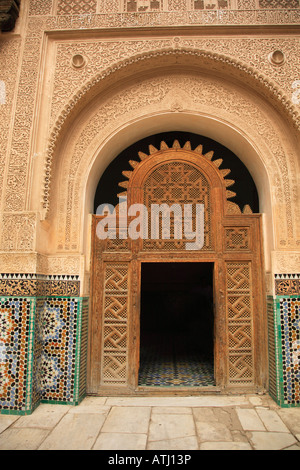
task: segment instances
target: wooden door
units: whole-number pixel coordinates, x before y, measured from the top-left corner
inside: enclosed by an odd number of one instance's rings
[[[266,334],[262,246],[261,239],[261,215],[250,213],[247,207],[244,213],[229,199],[234,195],[228,188],[233,182],[226,178],[230,170],[219,170],[220,160],[212,160],[212,152],[203,156],[201,145],[192,151],[188,142],[182,149],[176,141],[171,149],[162,142],[160,151],[150,146],[149,155],[139,154],[141,162],[131,161],[133,172],[123,172],[127,180],[119,185],[126,190],[121,194],[130,208],[134,204],[141,204],[147,209],[144,222],[148,227],[148,236],[151,231],[151,209],[154,204],[182,207],[186,204],[204,205],[204,233],[202,246],[191,250],[185,249],[189,239],[175,233],[175,218],[170,218],[171,230],[169,238],[163,238],[161,225],[159,238],[133,238],[118,231],[120,227],[128,227],[135,217],[124,213],[118,207],[112,216],[115,220],[116,238],[99,239],[97,232],[98,223],[104,221],[104,216],[93,216],[92,237],[92,266],[89,366],[89,394],[128,394],[141,393],[138,384],[139,357],[141,270],[141,262],[214,262],[215,347],[214,356],[216,389],[235,387],[250,389],[263,387],[266,382]],[[191,211],[191,227],[195,228],[195,212]]]

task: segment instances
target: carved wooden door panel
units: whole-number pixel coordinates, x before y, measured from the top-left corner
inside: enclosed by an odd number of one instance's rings
[[[133,239],[128,234],[124,239],[124,233],[114,238],[99,239],[97,235],[97,224],[103,220],[103,216],[93,216],[92,238],[90,347],[89,352],[89,393],[98,394],[127,393],[141,393],[138,384],[140,322],[141,266],[142,262],[205,262],[214,263],[215,342],[214,349],[215,382],[218,389],[232,387],[255,388],[263,386],[266,380],[265,309],[263,291],[263,261],[261,237],[260,216],[247,210],[242,214],[239,208],[229,200],[234,194],[228,188],[234,182],[226,178],[230,170],[220,170],[221,160],[212,160],[213,153],[203,155],[201,146],[192,151],[188,142],[182,149],[176,141],[171,149],[162,142],[160,151],[150,146],[148,155],[139,153],[141,162],[130,161],[133,172],[122,172],[129,180],[119,184],[126,190],[122,194],[130,208],[132,204],[142,204],[146,209],[146,218],[142,221],[148,227],[147,237]],[[151,239],[151,208],[153,204],[170,206],[175,203],[180,208],[189,203],[193,208],[190,214],[191,230],[195,230],[195,204],[201,204],[204,208],[204,226],[203,245],[186,250],[189,239],[175,230],[176,215],[171,214],[169,238],[164,238],[162,220],[158,228],[159,236]],[[124,223],[118,207],[115,213],[117,230]],[[127,225],[135,218],[129,216],[126,221]]]

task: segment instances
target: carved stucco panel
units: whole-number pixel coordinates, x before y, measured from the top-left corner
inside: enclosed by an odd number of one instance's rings
[[[78,255],[56,256],[49,256],[38,254],[37,259],[37,272],[43,274],[64,274],[69,275],[75,274],[80,275],[82,271],[82,262],[83,264],[82,256]]]
[[[149,14],[143,12],[116,14],[115,0],[107,0],[107,6],[109,13],[100,14],[74,15],[65,15],[51,16],[47,17],[47,30],[76,29],[99,28],[132,28],[162,26],[196,26],[201,25],[206,27],[213,25],[268,25],[272,24],[279,25],[294,24],[299,25],[300,11],[293,9],[257,10],[252,9],[254,6],[252,2],[245,10],[210,10],[159,12],[152,12]]]
[[[1,226],[1,251],[10,251],[14,252],[18,251],[23,252],[29,252],[35,250],[36,222],[36,214],[30,213],[21,213],[5,214],[2,215]]]
[[[51,14],[53,0],[30,0],[29,3],[29,15],[46,15]]]
[[[295,232],[293,213],[293,202],[297,191],[296,187],[288,187],[294,179],[289,179],[289,175],[295,172],[295,158],[291,158],[288,164],[286,160],[286,149],[282,147],[280,136],[280,130],[270,123],[270,119],[266,112],[243,94],[219,81],[197,77],[175,75],[170,77],[158,77],[133,86],[117,94],[105,103],[99,106],[98,111],[78,134],[78,139],[69,149],[69,156],[65,163],[63,174],[62,187],[66,188],[61,200],[61,211],[59,215],[59,249],[74,249],[78,246],[79,240],[80,212],[78,204],[81,199],[81,175],[86,173],[87,166],[91,164],[90,157],[94,154],[97,147],[114,129],[129,119],[140,117],[150,112],[159,112],[167,109],[177,111],[178,103],[182,110],[187,106],[186,96],[190,97],[187,102],[193,104],[192,109],[201,109],[235,124],[249,134],[254,142],[258,140],[262,153],[262,157],[274,184],[272,188],[273,200],[277,205],[277,215],[282,226],[281,232],[285,244],[294,242]],[[180,100],[180,95],[176,95],[176,100],[171,91],[175,89],[184,91],[184,98]],[[282,224],[283,220],[287,220],[286,225]],[[289,195],[293,191],[294,199]],[[70,172],[71,178],[66,177]]]
[[[0,252],[0,259],[1,271],[4,273],[35,273],[36,271],[37,257],[37,253],[22,253]]]
[[[1,89],[0,110],[1,119],[0,120],[0,205],[2,200],[2,194],[4,186],[5,171],[7,155],[9,150],[9,145],[10,129],[13,118],[13,109],[17,75],[17,70],[21,41],[18,37],[17,39],[4,40],[0,49],[0,68],[1,70],[0,79],[2,83]]]
[[[82,84],[113,64],[121,60],[151,51],[166,49],[171,47],[200,50],[222,54],[243,62],[249,67],[260,71],[281,87],[285,94],[291,98],[293,91],[292,84],[295,79],[300,77],[300,66],[298,58],[300,54],[300,44],[298,39],[291,37],[286,39],[278,38],[227,38],[225,42],[222,38],[204,38],[174,37],[176,38],[157,39],[110,41],[77,42],[57,43],[56,65],[54,78],[51,117],[50,125],[53,125],[63,107],[72,97]],[[269,53],[281,49],[287,58],[281,67],[272,65],[268,59]],[[72,57],[78,54],[83,55],[86,64],[78,68],[72,66]]]
[[[19,211],[26,210],[26,199],[29,169],[30,167],[30,145],[32,134],[38,74],[38,69],[40,57],[39,52],[41,45],[41,36],[35,34],[32,36],[28,35],[24,42],[22,64],[20,69],[20,73],[14,118],[11,146],[10,157],[8,162],[6,194],[5,199],[5,211]]]
[[[287,251],[283,252],[278,251],[272,253],[272,257],[273,273],[278,274],[282,274],[280,273],[286,274],[299,273],[300,269],[299,270],[300,262],[300,252],[291,251]]]
[[[64,43],[57,43],[57,49],[56,62],[53,89],[51,116],[50,126],[52,127],[60,111],[63,107],[72,97],[75,92],[81,87],[84,82],[87,82],[96,75],[118,61],[122,60],[141,53],[153,50],[153,47],[160,49],[168,48],[172,46],[173,42],[171,38],[163,40],[138,40],[106,41],[86,42]],[[76,55],[82,55],[86,62],[83,67],[75,68],[72,65],[72,58]]]

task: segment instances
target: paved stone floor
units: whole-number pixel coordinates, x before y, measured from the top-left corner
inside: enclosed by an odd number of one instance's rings
[[[108,450],[112,451],[131,450],[180,450],[184,451],[205,450],[300,450],[300,408],[281,408],[267,395],[224,396],[220,395],[205,395],[196,397],[87,397],[77,406],[41,404],[30,416],[0,415],[0,450]]]

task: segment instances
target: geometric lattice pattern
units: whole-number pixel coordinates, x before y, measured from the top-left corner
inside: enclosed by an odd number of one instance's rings
[[[57,10],[57,14],[60,15],[70,15],[89,14],[96,13],[97,0],[59,0]]]
[[[226,228],[225,231],[225,238],[226,250],[250,250],[249,229],[247,228],[234,227],[232,228]]]
[[[196,168],[189,164],[181,162],[172,162],[161,165],[150,174],[145,183],[144,188],[144,204],[148,210],[148,235],[147,239],[143,241],[143,250],[182,250],[186,249],[185,244],[189,241],[185,236],[188,231],[195,233],[196,227],[195,223],[196,217],[196,204],[204,204],[204,243],[202,250],[211,249],[210,190],[208,182],[202,173]],[[159,233],[156,240],[149,237],[152,233],[151,218],[151,205],[155,204],[159,205],[166,204],[169,206],[176,204],[181,207],[181,211],[180,218],[176,219],[175,213],[171,211],[170,218],[170,236],[164,239],[163,224],[163,220],[160,213]],[[184,204],[191,204],[192,208],[190,226],[185,215],[184,220],[187,224],[183,226]],[[183,235],[176,238],[176,229]],[[194,235],[189,239],[194,239]]]
[[[101,369],[103,385],[121,385],[127,383],[128,325],[128,264],[107,263],[105,270],[104,293],[104,311],[102,331],[103,350],[102,357],[102,365]]]
[[[282,369],[282,375],[283,397],[284,404],[300,405],[300,296],[292,296],[290,297],[283,297],[279,298],[280,327],[281,339]]]
[[[227,316],[228,328],[228,343],[229,383],[234,384],[253,384],[253,360],[252,353],[253,349],[252,340],[252,314],[251,267],[249,262],[230,262],[226,263]]]
[[[292,9],[299,8],[299,0],[259,0],[259,7],[265,9]]]

